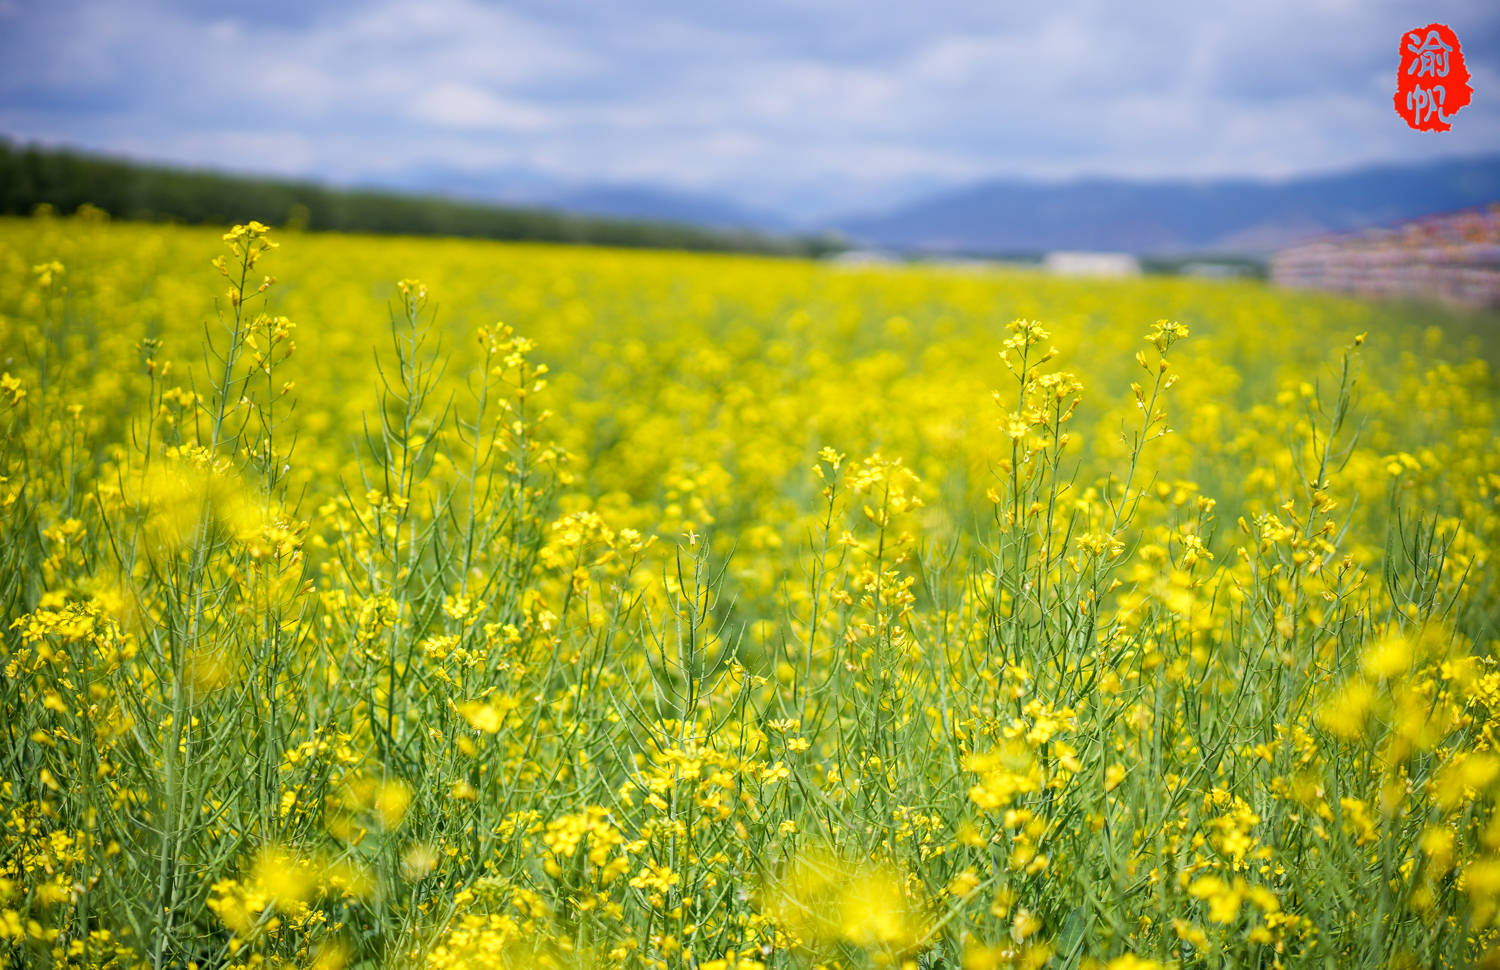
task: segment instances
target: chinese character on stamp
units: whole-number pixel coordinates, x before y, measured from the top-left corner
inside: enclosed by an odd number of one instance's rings
[[[1454,32],[1444,24],[1431,24],[1404,33],[1400,44],[1397,89],[1394,99],[1395,110],[1411,128],[1424,131],[1449,131],[1451,117],[1469,103],[1472,92],[1462,50]]]

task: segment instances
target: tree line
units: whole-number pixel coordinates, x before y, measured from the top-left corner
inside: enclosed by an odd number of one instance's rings
[[[0,137],[0,215],[28,215],[44,204],[66,213],[90,204],[119,219],[222,225],[259,221],[268,224],[326,231],[486,238],[504,240],[819,256],[836,247],[826,238],[772,237],[748,231],[717,230],[680,223],[587,216],[540,208],[506,206],[385,190],[335,188],[308,181],[265,178],[139,162],[64,149],[14,144]]]

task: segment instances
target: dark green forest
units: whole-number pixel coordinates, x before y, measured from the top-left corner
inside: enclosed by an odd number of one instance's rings
[[[772,237],[746,232],[718,231],[684,224],[583,216],[545,209],[500,206],[440,197],[376,190],[335,188],[311,182],[264,178],[143,163],[69,150],[16,145],[0,137],[0,215],[28,215],[44,204],[67,214],[89,204],[118,219],[223,225],[257,220],[270,225],[329,231],[484,238],[505,240],[817,256],[831,248],[828,240]]]

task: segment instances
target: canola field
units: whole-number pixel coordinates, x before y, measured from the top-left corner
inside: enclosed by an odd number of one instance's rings
[[[930,267],[850,269],[799,261],[483,243],[113,224],[87,214],[0,223],[0,966],[120,968],[995,968],[1462,967],[1500,964],[1500,706],[1496,394],[1489,320],[1227,283],[1157,279],[1105,282]]]

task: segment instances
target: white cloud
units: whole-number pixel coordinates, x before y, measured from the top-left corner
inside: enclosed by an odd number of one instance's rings
[[[455,128],[485,131],[534,131],[549,127],[549,118],[547,112],[516,100],[497,96],[480,87],[468,84],[445,82],[426,88],[412,101],[408,116],[421,123]]]
[[[1445,19],[1468,41],[1477,97],[1444,136],[1408,132],[1389,107],[1396,46],[1413,13],[1397,0],[1266,0],[1227,8],[1176,0],[1147,4],[1034,2],[1018,5],[936,0],[920,8],[871,6],[863,0],[779,1],[756,7],[697,7],[661,0],[611,8],[590,0],[518,0],[502,5],[470,0],[365,0],[295,9],[297,23],[267,7],[249,15],[216,0],[20,0],[21,16],[6,13],[18,0],[0,0],[0,131],[186,162],[351,180],[394,177],[424,165],[479,172],[500,168],[537,169],[559,178],[651,181],[719,192],[769,204],[834,209],[985,176],[1280,174],[1368,162],[1490,150],[1500,143],[1500,73],[1481,39],[1500,35],[1500,15],[1482,0],[1439,0],[1416,19]]]

